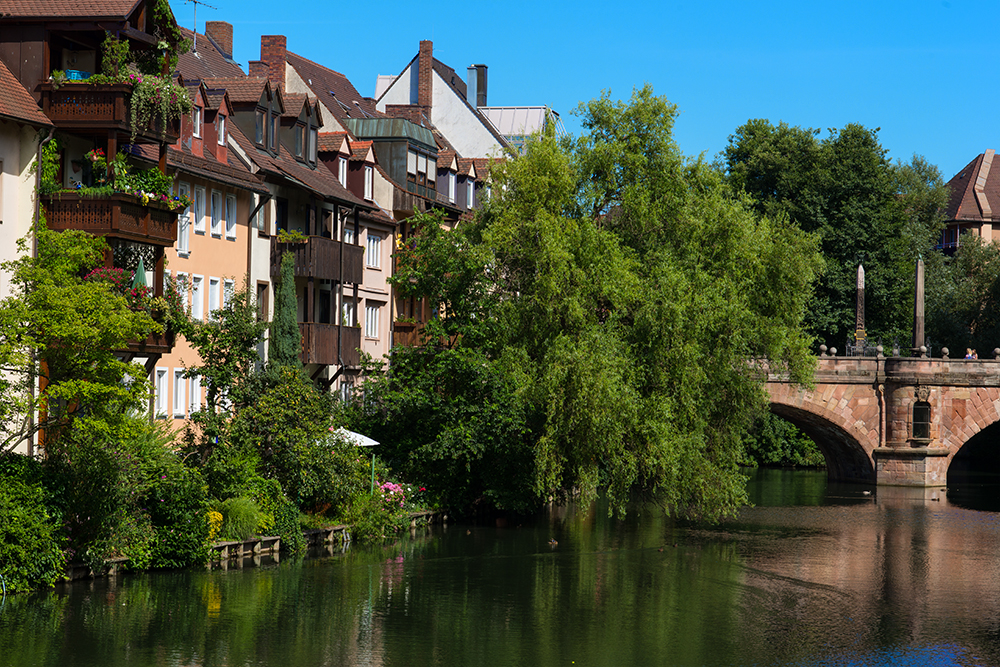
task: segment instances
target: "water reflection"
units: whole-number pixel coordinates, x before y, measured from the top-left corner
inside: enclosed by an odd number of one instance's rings
[[[62,587],[54,593],[8,599],[0,614],[0,665],[446,665],[1000,665],[1000,560],[995,557],[1000,535],[999,515],[959,508],[939,489],[924,491],[827,485],[823,473],[767,471],[756,474],[749,491],[755,506],[717,527],[667,520],[652,509],[639,509],[622,522],[607,518],[606,505],[555,507],[533,519],[486,526],[453,525],[381,548],[361,549],[256,569],[139,575]]]

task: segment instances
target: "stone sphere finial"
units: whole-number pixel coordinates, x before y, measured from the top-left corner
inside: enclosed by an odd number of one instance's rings
[[[1000,348],[996,348],[993,350],[994,358],[996,359],[1000,359]]]
[[[828,348],[825,344],[821,344],[819,348],[820,352],[820,356],[826,356]]]
[[[949,348],[945,347],[942,347],[941,351],[943,360],[944,359],[948,359],[949,357],[949,352],[950,354]]]
[[[835,357],[837,353],[837,348],[835,347],[831,347],[829,351],[830,351],[830,356],[834,356]]]
[[[927,347],[923,345],[919,347],[920,354],[920,358],[926,358],[927,354]]]
[[[882,345],[881,344],[876,346],[876,353],[877,357],[882,357],[883,355],[884,349]]]

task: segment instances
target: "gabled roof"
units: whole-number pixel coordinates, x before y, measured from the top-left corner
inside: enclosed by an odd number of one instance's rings
[[[317,148],[319,152],[341,152],[343,148],[345,152],[350,152],[350,145],[345,146],[348,136],[347,132],[328,132],[328,133],[318,133],[318,144]]]
[[[950,180],[948,184],[951,194],[946,210],[947,220],[962,220],[987,222],[1000,219],[1000,161],[995,159],[995,151],[990,149],[978,156]]]
[[[34,18],[64,21],[73,19],[92,18],[111,18],[122,19],[128,17],[143,0],[0,0],[0,13],[5,19]]]
[[[1,60],[0,63],[0,118],[13,120],[36,126],[51,127],[52,123],[42,112],[33,98]]]
[[[475,167],[475,161],[471,158],[458,158],[458,175],[468,177],[475,179],[477,178],[477,173]]]
[[[205,87],[212,89],[226,89],[231,103],[236,104],[256,104],[265,91],[269,91],[278,98],[282,113],[284,109],[283,97],[279,89],[272,88],[268,79],[253,77],[238,77],[234,78],[210,78],[204,79]]]
[[[352,152],[351,160],[364,162],[369,161],[369,157],[372,156],[372,141],[364,141],[356,140],[350,142],[351,154]]]
[[[439,169],[457,170],[457,153],[453,150],[444,149],[446,150],[438,150],[437,167]]]
[[[310,88],[319,100],[328,108],[339,121],[348,118],[383,117],[384,115],[376,110],[374,100],[362,96],[344,75],[291,52],[286,52],[286,63],[294,68],[302,79]]]
[[[179,150],[171,145],[167,152],[167,164],[178,171],[260,194],[269,194],[268,190],[260,178],[248,171],[237,159],[230,155],[227,163],[221,163],[214,159],[195,154],[188,145]],[[131,151],[132,155],[153,163],[158,160],[158,148],[152,145],[134,145]]]
[[[218,50],[212,41],[205,35],[197,34],[197,53],[193,50],[179,56],[178,65],[178,70],[185,78],[196,79],[245,77],[246,75],[236,62],[228,58]],[[193,31],[181,28],[182,33],[186,39],[193,39],[195,35]]]

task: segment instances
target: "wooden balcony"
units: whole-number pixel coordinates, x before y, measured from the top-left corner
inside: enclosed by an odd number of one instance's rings
[[[177,235],[177,213],[160,204],[151,203],[145,206],[136,196],[120,193],[101,198],[81,196],[73,192],[66,192],[42,196],[42,202],[45,208],[48,228],[60,231],[70,229],[82,230],[95,235],[112,237],[167,247],[174,245]]]
[[[301,360],[305,364],[338,365],[338,333],[341,329],[343,333],[342,354],[343,366],[360,366],[361,331],[360,327],[346,326],[340,327],[335,324],[307,323],[298,323],[302,334],[302,347]]]
[[[151,334],[145,339],[141,341],[129,341],[127,351],[133,356],[148,356],[168,354],[172,351],[175,343],[175,333],[168,328],[163,334]]]
[[[286,252],[292,252],[295,258],[295,276],[340,281],[340,270],[341,252],[343,252],[343,283],[358,284],[363,283],[363,271],[364,251],[362,247],[317,236],[308,236],[305,243],[281,243],[274,237],[271,241],[271,276],[278,276],[280,272],[281,256]]]
[[[129,105],[132,87],[125,84],[96,84],[67,82],[55,87],[50,83],[40,84],[39,88],[42,94],[42,110],[58,129],[75,133],[106,137],[111,130],[123,135],[118,143],[175,143],[180,133],[180,120],[176,119],[164,127],[160,121],[152,121],[141,127],[135,128],[134,140]]]

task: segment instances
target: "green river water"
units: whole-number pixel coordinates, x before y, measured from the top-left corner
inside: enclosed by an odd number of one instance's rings
[[[0,606],[0,665],[69,667],[100,666],[441,666],[822,665],[1000,665],[1000,514],[977,508],[990,506],[996,490],[905,490],[826,484],[825,473],[759,471],[748,487],[754,504],[737,518],[714,526],[667,520],[653,511],[636,511],[624,521],[608,519],[605,505],[553,507],[537,517],[503,525],[451,524],[411,535],[388,547],[351,547],[345,552],[256,568],[140,574],[64,585],[51,592],[7,598]]]

